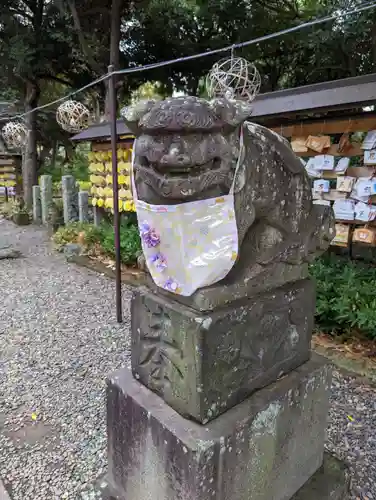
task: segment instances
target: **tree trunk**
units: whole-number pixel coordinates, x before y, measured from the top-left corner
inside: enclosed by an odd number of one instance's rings
[[[57,156],[58,148],[58,143],[55,139],[55,141],[53,141],[52,153],[51,164],[54,169],[55,169],[56,165]]]
[[[113,66],[114,70],[117,70],[119,67],[120,51],[119,44],[120,46],[121,30],[121,16],[122,0],[112,0],[111,19],[111,31],[110,54],[110,59],[109,64]],[[109,80],[107,80],[106,83],[105,110],[105,116],[107,121],[111,120],[110,119],[110,113],[111,108],[110,103]],[[117,81],[115,81],[116,86]]]
[[[28,129],[28,135],[23,160],[22,170],[23,184],[23,195],[25,204],[28,208],[32,208],[32,186],[38,184],[38,178],[37,174],[38,168],[37,139],[37,112],[33,111],[37,106],[40,94],[40,89],[36,82],[28,81],[26,85],[25,112],[30,112],[26,117],[26,125]]]

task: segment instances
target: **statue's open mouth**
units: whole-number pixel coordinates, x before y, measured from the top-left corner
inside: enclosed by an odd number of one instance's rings
[[[169,165],[151,162],[145,157],[139,157],[138,166],[142,169],[151,169],[157,176],[180,177],[178,178],[187,177],[198,177],[209,172],[220,172],[222,167],[220,158],[215,158],[201,165],[191,165],[187,166],[179,165]]]

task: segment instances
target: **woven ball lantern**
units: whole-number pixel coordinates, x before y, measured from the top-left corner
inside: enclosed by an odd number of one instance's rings
[[[89,110],[81,103],[77,101],[69,100],[63,103],[58,107],[56,115],[56,119],[59,125],[66,131],[72,133],[77,133],[81,131],[89,126],[90,114]]]
[[[28,131],[25,125],[21,122],[11,121],[4,126],[2,130],[2,135],[7,146],[11,149],[17,149],[21,148],[26,145],[27,139]]]
[[[210,98],[222,97],[250,102],[253,101],[259,92],[261,84],[261,79],[260,74],[255,66],[244,58],[232,57],[220,61],[214,64],[206,79],[206,87]]]

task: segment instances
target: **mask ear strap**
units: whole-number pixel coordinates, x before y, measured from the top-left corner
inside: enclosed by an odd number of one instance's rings
[[[131,191],[134,202],[138,200],[136,185],[134,177],[134,165],[135,155],[136,143],[137,139],[135,139],[133,145],[132,153],[131,166],[131,176],[130,174],[131,180]]]
[[[243,128],[243,124],[241,124],[240,129],[240,142],[239,153],[237,162],[235,170],[232,184],[230,188],[229,194],[234,195],[234,192],[236,183],[236,179],[238,171],[239,171],[240,165],[242,158],[242,154],[244,146]]]

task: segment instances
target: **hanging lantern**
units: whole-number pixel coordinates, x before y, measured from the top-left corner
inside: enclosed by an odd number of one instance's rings
[[[2,130],[2,135],[7,146],[11,149],[17,149],[21,148],[26,145],[27,140],[28,130],[24,124],[20,122],[11,121],[4,126]]]
[[[63,103],[58,107],[56,115],[56,119],[59,125],[66,131],[72,133],[77,133],[81,131],[89,126],[90,114],[89,110],[81,103],[77,101],[69,100]]]
[[[243,58],[233,57],[220,61],[214,64],[206,79],[206,86],[209,97],[224,97],[228,99],[235,99],[249,102],[253,101],[259,92],[261,84],[261,79],[260,74],[254,65]]]

